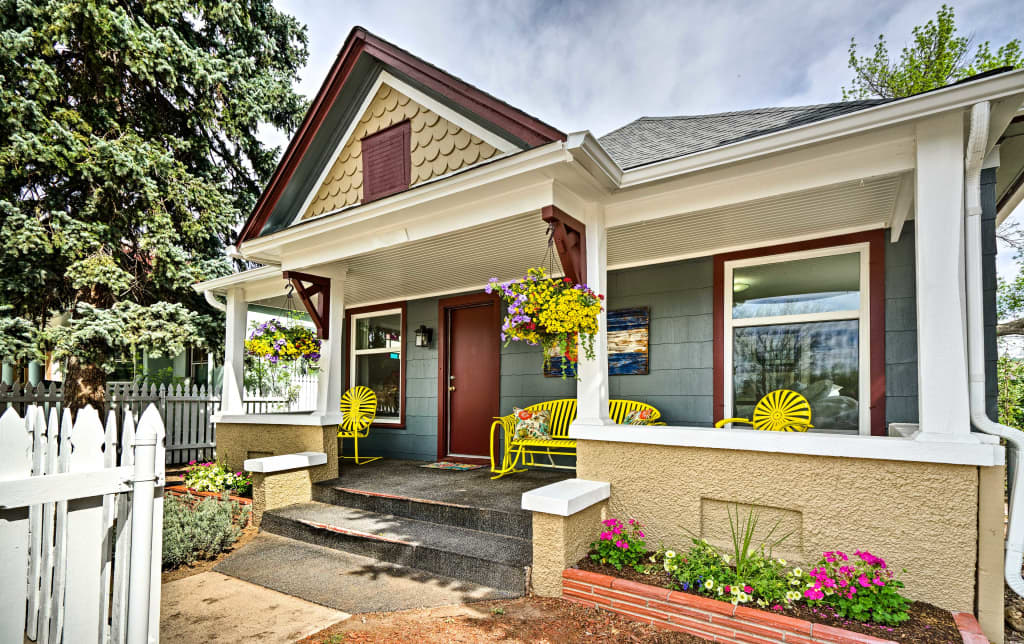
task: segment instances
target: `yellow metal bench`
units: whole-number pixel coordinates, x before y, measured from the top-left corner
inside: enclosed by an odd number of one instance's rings
[[[531,411],[546,410],[550,412],[549,432],[552,439],[530,439],[514,440],[516,421],[515,413],[495,418],[490,434],[491,465],[492,479],[497,479],[509,474],[525,471],[525,469],[516,469],[517,464],[527,467],[548,467],[560,469],[575,469],[575,467],[555,464],[553,456],[576,456],[576,440],[568,438],[569,427],[576,416],[576,399],[561,399],[539,403],[523,409]],[[648,409],[653,412],[649,424],[659,424],[660,412],[652,406],[642,402],[627,400],[611,400],[609,406],[609,417],[617,424],[623,424],[627,415],[633,411]],[[495,432],[502,429],[502,458],[500,468],[495,460]],[[535,458],[539,455],[547,457],[548,463],[538,463]]]

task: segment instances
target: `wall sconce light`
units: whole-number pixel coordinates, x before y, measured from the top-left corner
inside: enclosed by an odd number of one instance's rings
[[[429,347],[432,340],[433,330],[421,324],[415,331],[415,347]]]

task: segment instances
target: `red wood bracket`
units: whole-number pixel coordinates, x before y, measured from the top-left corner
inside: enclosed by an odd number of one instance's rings
[[[552,233],[558,255],[565,274],[577,284],[584,284],[586,280],[586,244],[585,225],[553,205],[542,207],[542,219],[552,225]]]
[[[283,271],[283,277],[291,283],[316,327],[318,338],[324,340],[329,339],[329,315],[330,279],[324,277],[291,271]],[[313,298],[319,294],[318,303],[314,303]]]

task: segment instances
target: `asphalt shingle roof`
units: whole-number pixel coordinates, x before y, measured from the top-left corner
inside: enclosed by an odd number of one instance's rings
[[[873,99],[806,106],[765,108],[705,115],[662,117],[642,117],[599,138],[601,144],[621,169],[625,170],[718,147],[775,132],[854,112],[887,102],[892,99]]]

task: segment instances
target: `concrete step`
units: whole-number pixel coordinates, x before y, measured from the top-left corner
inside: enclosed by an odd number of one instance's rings
[[[342,478],[316,483],[313,487],[313,500],[318,502],[406,518],[448,526],[498,534],[528,540],[532,538],[532,517],[530,513],[505,503],[499,508],[496,503],[487,504],[486,497],[475,505],[451,501],[388,493],[354,487]],[[521,493],[514,498],[517,503]]]
[[[266,532],[338,550],[397,564],[518,594],[525,594],[527,569],[532,562],[532,546],[529,540],[498,534],[319,502],[311,502],[267,511],[263,516],[261,529]]]

